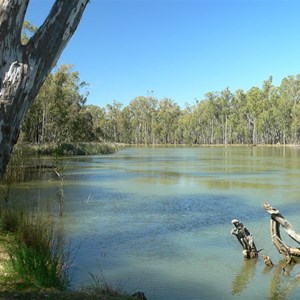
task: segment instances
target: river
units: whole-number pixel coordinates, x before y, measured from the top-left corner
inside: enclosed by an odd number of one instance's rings
[[[293,147],[193,147],[145,148],[126,148],[112,155],[76,157],[65,157],[63,228],[66,242],[76,254],[69,270],[72,275],[71,288],[78,288],[91,282],[91,274],[106,281],[115,287],[131,293],[141,289],[150,300],[247,299],[298,299],[300,291],[298,276],[298,264],[293,268],[288,276],[282,273],[282,256],[278,254],[272,243],[269,231],[269,216],[262,207],[265,201],[275,207],[300,231],[300,149]],[[47,179],[27,182],[13,186],[11,192],[11,199],[23,205],[59,207],[57,197],[59,181]],[[231,221],[235,218],[243,222],[253,235],[257,248],[262,250],[260,254],[269,255],[276,265],[271,269],[266,268],[261,257],[256,260],[243,260],[241,247],[235,236],[231,235]],[[289,244],[295,244],[284,234],[282,239]]]

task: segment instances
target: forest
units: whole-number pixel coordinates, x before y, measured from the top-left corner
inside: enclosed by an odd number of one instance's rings
[[[279,86],[274,86],[271,76],[262,83],[261,87],[253,87],[246,91],[239,89],[233,92],[229,88],[216,92],[207,92],[202,100],[197,100],[192,104],[187,104],[182,108],[170,98],[157,99],[151,92],[148,96],[137,96],[126,106],[117,101],[102,107],[86,104],[88,96],[88,84],[80,80],[79,73],[75,71],[68,65],[61,65],[57,70],[48,76],[28,114],[23,124],[21,136],[23,142],[39,144],[70,142],[98,142],[105,141],[132,144],[144,144],[148,145],[167,144],[176,144],[205,145],[222,144],[226,145],[235,144],[253,145],[260,144],[294,144],[300,142],[300,75],[284,77]]]

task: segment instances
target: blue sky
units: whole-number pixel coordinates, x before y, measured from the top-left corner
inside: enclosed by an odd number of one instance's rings
[[[212,0],[208,1],[200,0],[134,0],[91,0],[78,28],[61,57],[59,63],[74,64],[74,70],[79,72],[81,80],[88,82],[90,94],[88,104],[103,106],[116,100],[126,105],[137,96],[148,95],[150,90],[159,99],[166,97],[170,98],[183,107],[185,103],[193,104],[196,99],[200,100],[204,98],[204,94],[211,91],[220,91],[228,87],[233,91],[241,87],[246,91],[253,86],[259,86],[272,74],[274,84],[279,85],[284,76],[300,74],[300,1],[242,0]],[[54,2],[53,0],[31,0],[26,17],[33,25],[41,25]]]

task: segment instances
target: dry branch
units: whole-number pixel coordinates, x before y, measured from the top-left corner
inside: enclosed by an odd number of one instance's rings
[[[258,256],[258,252],[255,245],[253,236],[252,235],[248,230],[239,220],[235,219],[234,218],[231,222],[235,227],[231,232],[231,234],[235,235],[242,246],[243,248],[243,256],[246,258],[255,258]]]
[[[270,229],[272,241],[278,252],[284,256],[286,261],[290,263],[294,261],[293,255],[294,256],[300,257],[300,249],[295,247],[291,247],[287,245],[282,241],[280,233],[280,224],[290,237],[295,241],[300,244],[300,235],[294,230],[292,225],[283,217],[277,209],[272,207],[269,203],[264,203],[264,209],[271,215],[270,224]]]

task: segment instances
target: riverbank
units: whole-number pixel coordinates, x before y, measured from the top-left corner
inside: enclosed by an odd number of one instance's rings
[[[67,269],[70,262],[70,253],[65,253],[64,246],[54,223],[53,218],[45,215],[30,214],[25,211],[13,211],[2,207],[0,210],[0,299],[82,299],[119,300],[147,299],[128,294],[114,289],[105,282],[96,280],[89,286],[78,291],[67,291],[69,281]]]
[[[42,178],[50,169],[55,171],[56,175],[58,170],[62,168],[62,162],[65,156],[104,155],[113,154],[125,148],[126,144],[108,142],[94,143],[73,143],[51,144],[29,144],[18,142],[14,148],[5,174],[2,183],[22,182],[32,178]]]
[[[11,300],[15,299],[30,300],[50,299],[51,300],[91,300],[95,299],[100,300],[134,300],[139,299],[129,296],[105,296],[98,295],[94,293],[89,294],[84,292],[63,292],[52,290],[44,290],[40,291],[33,292],[35,291],[12,292],[0,292],[0,300]]]
[[[259,144],[255,145],[249,144],[199,144],[195,145],[185,144],[151,144],[147,145],[143,144],[129,144],[109,142],[92,142],[88,143],[72,143],[50,144],[27,144],[21,143],[16,145],[14,151],[16,153],[21,152],[32,155],[50,155],[57,154],[61,156],[74,155],[98,155],[113,154],[127,147],[152,148],[165,148],[204,147],[209,147],[213,148],[218,147],[273,147],[280,148],[284,147],[291,148],[300,148],[300,144]]]
[[[275,144],[130,144],[131,147],[148,148],[182,148],[189,147],[193,148],[202,147],[208,148],[223,147],[246,147],[244,148],[253,147],[279,147],[296,148],[300,148],[300,144],[284,144],[279,143]]]
[[[93,142],[89,143],[72,143],[50,144],[16,144],[16,151],[21,148],[25,151],[33,153],[31,154],[44,155],[52,155],[56,153],[60,155],[90,155],[111,154],[115,153],[120,150],[124,149],[126,146],[125,144],[108,142],[102,142],[100,143]]]

